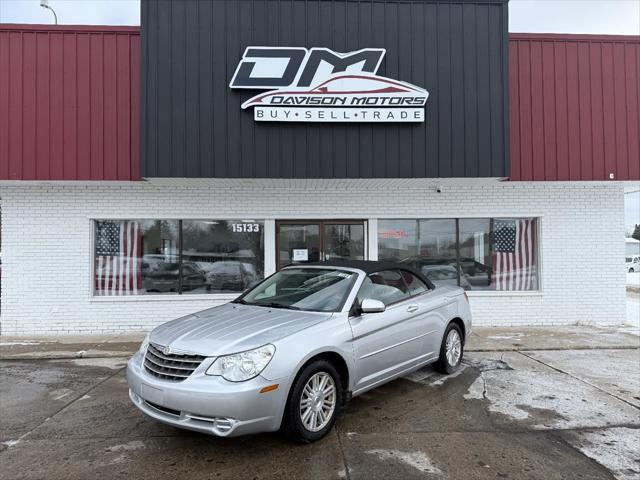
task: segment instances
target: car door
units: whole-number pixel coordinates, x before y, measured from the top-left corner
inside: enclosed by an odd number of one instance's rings
[[[408,309],[413,310],[417,317],[419,330],[417,332],[420,336],[419,356],[417,360],[421,363],[437,357],[440,349],[443,332],[449,320],[453,315],[451,308],[455,306],[455,295],[447,295],[437,288],[431,289],[420,278],[408,271],[402,271],[403,278],[407,284],[411,297],[409,302]]]
[[[349,320],[352,328],[356,366],[355,392],[371,388],[389,377],[409,369],[419,361],[425,328],[422,319],[423,315],[410,293],[409,289],[399,270],[386,270],[367,275],[356,298],[358,306],[366,297],[382,301],[386,306],[386,311],[378,313],[354,313]]]

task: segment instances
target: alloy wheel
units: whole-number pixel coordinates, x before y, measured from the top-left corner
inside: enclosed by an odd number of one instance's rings
[[[321,430],[329,423],[335,411],[337,395],[335,382],[332,376],[325,372],[318,372],[309,378],[301,394],[299,413],[302,423],[307,430],[314,432]]]
[[[445,348],[447,361],[452,367],[457,365],[460,359],[462,348],[460,336],[456,329],[452,329],[448,332]]]

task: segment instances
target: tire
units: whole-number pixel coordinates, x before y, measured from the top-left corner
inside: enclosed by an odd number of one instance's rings
[[[634,268],[630,268],[629,271],[629,273],[634,273]]]
[[[304,367],[295,379],[289,395],[283,419],[281,431],[288,439],[297,443],[308,443],[316,441],[327,435],[334,425],[343,395],[343,391],[338,372],[331,363],[325,360],[317,360]],[[326,385],[333,383],[333,394],[329,393],[325,396],[316,396],[310,391],[315,383],[318,388],[326,377]],[[309,407],[302,409],[301,404],[303,399],[309,403]],[[334,407],[328,407],[332,400]],[[323,390],[329,390],[328,385]],[[306,421],[302,418],[306,414]],[[322,414],[317,409],[321,410]]]
[[[434,365],[435,369],[442,374],[450,374],[455,372],[460,367],[463,356],[464,344],[464,339],[460,327],[454,323],[450,323],[447,327],[444,334],[440,350],[439,359]],[[457,355],[453,355],[456,350],[450,355],[447,354],[447,346],[449,339],[453,342],[451,347],[455,347],[456,342],[458,346],[457,351]],[[455,362],[452,363],[450,359],[452,355],[456,357]]]

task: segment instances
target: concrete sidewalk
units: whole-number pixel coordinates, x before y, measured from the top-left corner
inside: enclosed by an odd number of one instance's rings
[[[609,327],[581,326],[533,327],[503,327],[499,328],[479,327],[475,328],[466,345],[466,351],[471,352],[502,351],[614,349],[629,349],[640,348],[640,339],[637,328],[628,325]],[[118,335],[41,337],[0,337],[0,360],[103,358],[128,357],[136,351],[145,335],[143,332]]]

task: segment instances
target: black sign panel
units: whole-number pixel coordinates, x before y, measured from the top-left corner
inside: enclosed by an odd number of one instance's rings
[[[142,0],[142,174],[146,177],[289,178],[378,178],[499,177],[508,176],[507,4],[505,0],[461,0],[453,1],[359,0]],[[255,122],[252,108],[242,109],[243,103],[271,87],[280,88],[284,84],[295,84],[296,88],[313,87],[314,73],[325,68],[333,72],[376,71],[377,75],[422,87],[430,93],[424,107],[424,121],[409,123],[349,123]],[[262,78],[249,61],[239,66],[248,46],[284,47],[274,60],[284,66],[280,72]],[[336,54],[366,50],[361,61],[347,55],[342,62]],[[376,48],[386,52],[378,66]]]

